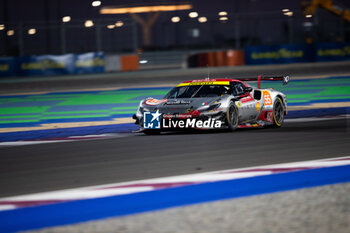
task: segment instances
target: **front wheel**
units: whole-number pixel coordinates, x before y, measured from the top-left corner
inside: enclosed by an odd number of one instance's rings
[[[229,130],[232,131],[236,130],[236,129],[238,125],[238,110],[234,103],[232,101],[229,106],[228,110],[226,114],[226,119],[228,127]]]
[[[277,98],[274,103],[273,112],[273,126],[276,127],[281,127],[283,123],[284,119],[284,109],[282,101],[280,98]]]

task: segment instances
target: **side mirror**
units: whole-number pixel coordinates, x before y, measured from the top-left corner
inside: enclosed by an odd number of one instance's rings
[[[249,93],[253,90],[252,87],[246,87],[245,90],[246,93]]]
[[[243,98],[248,96],[251,91],[253,90],[252,87],[245,87],[244,89],[244,93],[243,94],[239,96],[239,98]]]

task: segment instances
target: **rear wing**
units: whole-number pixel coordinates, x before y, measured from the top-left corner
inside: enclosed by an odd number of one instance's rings
[[[283,85],[289,84],[288,83],[290,79],[289,76],[265,76],[259,75],[258,78],[241,78],[238,80],[244,81],[248,81],[246,82],[253,81],[258,81],[258,87],[260,90],[261,85],[261,81],[283,81]]]

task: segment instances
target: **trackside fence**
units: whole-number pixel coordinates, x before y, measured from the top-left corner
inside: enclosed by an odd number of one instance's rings
[[[133,71],[141,69],[193,67],[216,66],[231,66],[254,65],[277,64],[312,62],[320,62],[350,60],[350,43],[317,43],[313,44],[291,44],[267,46],[248,46],[241,50],[213,50],[204,52],[186,51],[181,52],[177,51],[159,54],[153,52],[148,54],[148,53],[120,55],[114,54],[105,54],[102,52],[95,52],[79,54],[49,55],[33,56],[7,57],[0,58],[0,77],[50,75],[60,75],[94,73],[129,71]]]

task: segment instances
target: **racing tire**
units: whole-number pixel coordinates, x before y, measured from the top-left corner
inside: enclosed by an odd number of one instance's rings
[[[142,132],[146,135],[159,135],[160,134],[160,130],[154,129],[151,130],[147,129],[149,130],[145,130]]]
[[[278,128],[282,126],[283,125],[284,117],[284,107],[281,99],[279,98],[278,98],[274,101],[273,110],[273,127]]]
[[[230,131],[235,131],[237,129],[238,123],[238,110],[234,102],[231,102],[229,106],[226,115],[226,119],[229,132]]]

